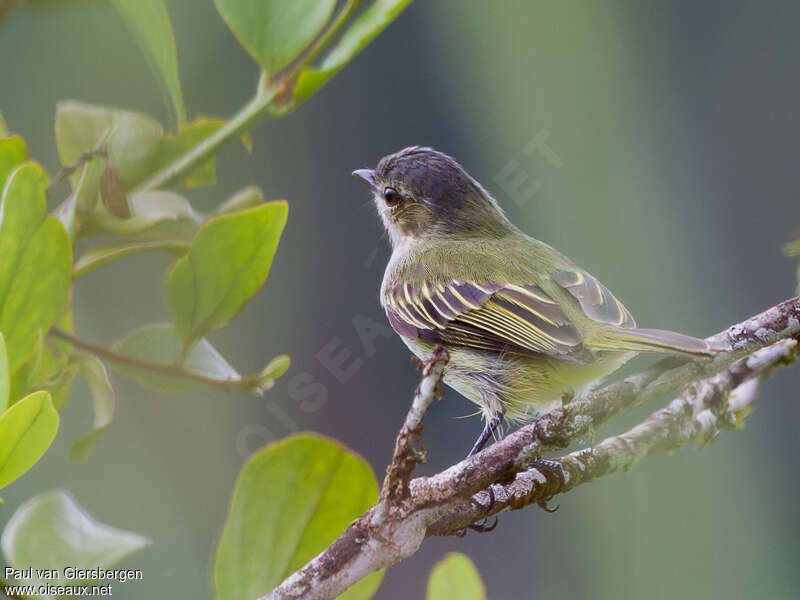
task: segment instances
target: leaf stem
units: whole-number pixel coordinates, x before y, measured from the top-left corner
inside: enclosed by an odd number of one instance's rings
[[[138,185],[131,193],[135,193],[150,190],[167,187],[174,184],[187,175],[195,168],[210,158],[226,143],[232,139],[242,135],[255,124],[266,116],[270,105],[272,101],[280,91],[277,85],[260,86],[257,95],[252,99],[229,120],[212,134],[173,162]]]
[[[229,379],[224,380],[207,377],[174,365],[152,362],[115,351],[95,343],[85,340],[53,326],[48,334],[65,341],[78,348],[96,356],[107,360],[112,363],[120,363],[168,376],[195,381],[210,386],[226,389],[242,389],[251,391],[258,376],[243,377],[237,380]]]
[[[176,183],[194,169],[211,157],[226,143],[236,137],[240,136],[270,113],[272,102],[285,96],[288,88],[296,77],[328,44],[344,25],[357,7],[360,0],[347,0],[344,6],[313,45],[306,56],[281,76],[277,82],[265,81],[263,74],[255,97],[228,121],[214,133],[164,168],[151,176],[130,192],[134,193],[168,187]]]
[[[178,240],[171,240],[159,241],[152,241],[130,244],[122,244],[118,246],[97,248],[86,253],[75,262],[73,269],[73,280],[79,279],[90,272],[115,260],[134,254],[152,251],[162,251],[179,255],[186,253],[191,246],[190,242]]]
[[[325,47],[329,44],[332,39],[340,30],[348,20],[358,5],[360,0],[348,0],[344,6],[313,45],[306,56],[291,70],[296,74],[301,72],[303,68],[313,61]]]

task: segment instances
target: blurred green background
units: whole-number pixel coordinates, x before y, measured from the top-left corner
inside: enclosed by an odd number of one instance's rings
[[[220,155],[217,186],[188,194],[204,209],[251,182],[290,202],[289,222],[266,287],[231,325],[211,338],[240,371],[252,372],[277,353],[290,353],[294,366],[264,398],[208,391],[173,396],[148,393],[118,377],[118,416],[87,466],[67,462],[68,444],[87,429],[92,414],[86,387],[76,385],[56,446],[33,471],[5,491],[0,523],[29,495],[56,487],[67,487],[98,520],[147,535],[155,543],[123,564],[144,570],[144,581],[114,585],[115,598],[212,596],[207,574],[236,474],[248,451],[300,428],[329,434],[365,456],[381,475],[418,376],[401,341],[382,334],[365,346],[357,328],[384,321],[376,296],[388,249],[365,191],[348,173],[406,145],[425,144],[452,154],[495,195],[517,225],[563,251],[607,283],[644,325],[707,335],[793,294],[795,264],[779,252],[800,225],[797,174],[800,109],[798,2],[575,2],[509,1],[498,3],[418,0],[352,64],[295,114],[257,127],[252,156],[234,143]],[[427,572],[446,551],[461,550],[475,560],[492,598],[796,598],[800,592],[800,525],[797,438],[799,370],[794,368],[762,384],[757,410],[742,433],[725,433],[708,448],[652,457],[628,474],[605,478],[562,497],[555,516],[533,509],[503,515],[495,533],[427,541],[413,559],[389,570],[377,598],[423,598]],[[0,112],[52,174],[58,169],[53,130],[55,103],[67,97],[148,112],[170,124],[159,88],[129,32],[107,2],[48,0],[14,11],[0,26]],[[177,37],[183,87],[189,115],[229,116],[245,102],[255,87],[259,71],[219,18],[211,1],[175,0],[168,3]],[[107,343],[139,324],[168,317],[163,288],[166,259],[141,255],[97,271],[78,284],[75,296],[77,331]],[[429,414],[424,429],[431,473],[462,458],[481,426],[467,402],[451,391]],[[345,349],[347,374],[331,372],[324,358]],[[603,435],[633,424],[646,410],[613,424]]]

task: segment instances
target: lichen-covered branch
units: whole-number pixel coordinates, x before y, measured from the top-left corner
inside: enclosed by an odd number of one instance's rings
[[[412,472],[417,465],[425,462],[426,455],[422,440],[422,421],[430,405],[436,397],[442,395],[441,382],[444,369],[449,359],[449,353],[439,345],[434,351],[432,358],[423,367],[423,376],[415,391],[411,406],[404,423],[397,437],[392,461],[387,468],[387,474],[382,487],[380,497],[387,500],[389,504],[396,505],[410,496],[409,483]]]
[[[357,520],[330,546],[261,600],[300,598],[311,600],[331,600],[368,574],[391,565],[415,553],[425,537],[454,534],[467,525],[490,514],[543,501],[603,475],[626,470],[654,452],[675,448],[693,440],[706,444],[722,429],[739,427],[755,396],[754,383],[769,372],[796,360],[800,328],[800,297],[793,297],[708,339],[732,347],[712,360],[665,359],[642,372],[600,388],[527,425],[479,453],[433,476],[407,480],[420,455],[414,453],[420,430],[421,417],[431,400],[421,393],[424,384],[434,389],[444,364],[441,355],[428,364],[407,420],[396,444],[395,456],[378,503]],[[596,428],[616,416],[647,401],[673,392],[680,396],[626,433],[608,438],[591,447],[531,466],[543,453],[562,449],[592,433]],[[489,508],[489,485],[496,500]]]
[[[533,503],[546,502],[556,495],[603,476],[628,470],[645,457],[658,452],[672,450],[695,440],[700,447],[713,440],[722,429],[740,428],[755,398],[757,380],[778,367],[788,365],[796,359],[798,342],[793,339],[785,339],[754,353],[714,376],[689,385],[683,393],[666,407],[653,413],[641,423],[623,434],[609,437],[597,444],[516,474],[514,481],[506,485],[493,485],[492,490],[495,497],[494,507],[488,511],[475,502],[463,502],[427,530],[427,536],[452,535],[476,520],[508,509],[515,510]],[[488,502],[488,493],[482,492],[478,498]]]

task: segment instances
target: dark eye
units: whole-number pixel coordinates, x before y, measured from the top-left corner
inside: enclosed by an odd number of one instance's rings
[[[398,191],[391,187],[386,187],[384,191],[384,198],[387,204],[392,207],[398,205],[402,200],[402,196]]]

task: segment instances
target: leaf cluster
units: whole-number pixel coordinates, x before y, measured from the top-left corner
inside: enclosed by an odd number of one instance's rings
[[[95,414],[87,432],[72,442],[69,457],[76,462],[88,461],[104,433],[112,429],[116,399],[112,370],[148,389],[171,392],[208,386],[264,393],[289,366],[288,356],[276,356],[259,372],[243,376],[207,338],[230,323],[266,282],[288,217],[288,203],[283,199],[267,200],[263,191],[251,185],[221,202],[208,214],[193,208],[192,189],[216,184],[215,156],[230,141],[239,139],[252,152],[249,130],[265,118],[283,116],[310,98],[398,15],[411,0],[344,0],[215,0],[219,14],[263,72],[252,97],[232,118],[189,117],[180,83],[177,47],[165,0],[109,0],[122,16],[161,85],[175,122],[167,128],[152,117],[123,107],[99,106],[71,100],[59,102],[55,116],[55,143],[63,169],[50,175],[32,156],[22,136],[12,134],[0,115],[0,334],[0,489],[32,468],[53,443],[76,376],[86,380]],[[236,598],[263,593],[333,539],[351,519],[373,503],[378,492],[374,476],[362,459],[336,443],[314,436],[300,436],[261,450],[244,466],[236,486],[215,569],[218,596]],[[143,537],[96,522],[66,491],[56,490],[39,494],[18,507],[4,529],[0,543],[7,563],[15,568],[109,567],[150,543]],[[144,323],[108,346],[84,339],[73,327],[73,289],[87,275],[139,253],[162,253],[169,262],[163,293],[172,315],[171,321]],[[376,590],[382,575],[376,574],[346,593],[348,598],[368,598]]]

